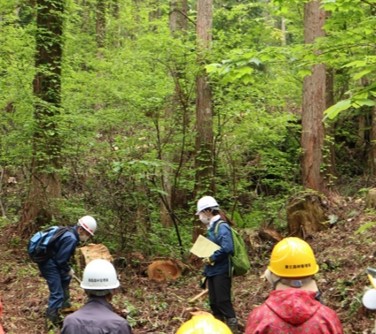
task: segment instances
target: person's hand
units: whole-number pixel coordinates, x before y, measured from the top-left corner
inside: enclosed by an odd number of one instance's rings
[[[71,268],[69,272],[68,273],[68,277],[69,275],[72,279],[75,273],[73,269]]]
[[[199,285],[201,289],[206,289],[206,285],[207,277],[202,277],[200,281]]]
[[[214,265],[214,261],[212,261],[210,257],[206,257],[208,258],[203,258],[203,263],[207,265],[212,265],[212,266]]]

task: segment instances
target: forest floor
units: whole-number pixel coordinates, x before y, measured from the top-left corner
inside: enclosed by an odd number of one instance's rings
[[[371,224],[376,221],[376,212],[364,209],[363,201],[348,198],[336,206],[341,213],[340,220],[329,229],[315,234],[308,240],[316,254],[320,269],[316,277],[319,286],[322,291],[324,303],[335,310],[339,315],[346,334],[361,333],[370,333],[375,324],[375,314],[362,306],[361,299],[364,292],[370,285],[365,271],[368,266],[376,268],[376,227]],[[199,285],[201,269],[191,267],[184,275],[175,281],[160,283],[150,281],[145,273],[146,264],[134,262],[118,269],[121,282],[121,290],[113,300],[113,304],[118,311],[127,309],[129,321],[133,328],[134,334],[152,333],[159,334],[173,334],[193,309],[208,310],[207,300],[204,296],[193,304],[189,304],[188,300],[201,292]],[[46,283],[39,275],[37,268],[28,258],[25,252],[25,243],[7,230],[3,230],[0,239],[0,292],[4,307],[2,323],[7,334],[40,334],[47,333],[44,327],[44,315],[48,294]],[[265,300],[270,290],[270,286],[260,278],[266,266],[273,243],[259,239],[253,246],[250,253],[253,265],[251,271],[247,276],[235,278],[233,284],[234,304],[241,326],[243,326],[250,311]],[[74,280],[71,285],[71,298],[77,308],[85,302],[84,292]]]

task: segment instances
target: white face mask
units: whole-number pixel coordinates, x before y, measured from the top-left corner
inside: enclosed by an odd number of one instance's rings
[[[205,215],[206,214],[200,213],[199,214],[199,218],[202,223],[206,225],[210,223],[210,218]]]
[[[278,283],[280,281],[280,277],[279,277],[274,274],[268,269],[264,272],[264,275],[267,280],[272,286],[274,288],[277,282]]]
[[[79,238],[81,242],[85,242],[90,238],[87,234],[83,233],[84,234],[80,234],[79,237]]]

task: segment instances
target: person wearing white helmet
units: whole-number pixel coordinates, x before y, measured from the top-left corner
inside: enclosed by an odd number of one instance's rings
[[[201,287],[205,288],[207,282],[209,293],[209,303],[214,317],[226,323],[233,333],[238,333],[238,323],[231,299],[232,274],[230,257],[234,252],[234,247],[230,225],[233,223],[226,216],[222,210],[220,210],[218,202],[211,196],[203,196],[197,203],[196,215],[198,215],[200,220],[206,227],[208,231],[207,236],[210,240],[220,246],[220,249],[216,251],[208,258],[203,261],[207,264],[204,269],[204,282]]]
[[[79,242],[85,242],[94,235],[97,227],[97,221],[91,216],[86,215],[80,218],[75,226],[67,229],[52,245],[53,254],[51,258],[41,263],[37,263],[42,276],[46,281],[50,292],[46,314],[48,328],[52,328],[61,325],[60,310],[71,307],[69,289],[70,282],[74,274],[74,272],[69,263],[70,258],[74,253]]]
[[[114,312],[110,303],[115,290],[120,286],[115,269],[111,262],[103,259],[95,259],[85,267],[81,286],[85,291],[88,296],[88,300],[84,306],[75,312],[67,316],[64,321],[61,334],[87,334],[102,333],[131,334],[132,330],[126,319],[118,315]]]

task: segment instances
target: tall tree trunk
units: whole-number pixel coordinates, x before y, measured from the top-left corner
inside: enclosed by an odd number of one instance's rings
[[[105,45],[106,25],[106,0],[97,0],[96,7],[96,37],[97,47],[102,49]]]
[[[371,115],[372,115],[371,119],[371,123],[370,144],[370,151],[369,158],[370,162],[369,164],[370,174],[372,177],[376,177],[376,107],[373,107]]]
[[[165,110],[165,117],[166,123],[169,127],[168,132],[170,132],[177,127],[186,127],[185,121],[187,117],[181,117],[180,115],[185,112],[183,92],[180,85],[180,81],[184,75],[185,69],[177,60],[175,68],[171,69],[170,74],[176,85],[169,104]],[[171,226],[173,223],[173,218],[171,215],[173,211],[174,176],[174,172],[168,164],[164,169],[162,179],[162,183],[163,189],[166,194],[161,202],[161,221],[164,226]],[[171,0],[170,5],[169,25],[172,36],[176,38],[184,38],[187,26],[187,13],[188,7],[187,0]],[[179,164],[179,152],[172,151],[174,152],[161,152],[161,160]],[[176,123],[183,121],[182,125]],[[172,122],[167,122],[169,119]]]
[[[202,69],[196,78],[196,126],[197,130],[196,139],[196,157],[195,161],[196,177],[196,192],[200,193],[201,191],[210,192],[213,188],[213,124],[212,96],[210,86],[204,69],[206,52],[210,49],[212,37],[211,33],[212,25],[212,13],[213,9],[211,0],[197,0],[197,25],[196,29],[197,35],[197,48],[198,62]]]
[[[302,166],[302,179],[304,187],[319,191],[324,191],[324,184],[320,169],[323,160],[322,153],[323,143],[324,139],[323,112],[326,108],[326,92],[325,88],[326,80],[326,72],[324,64],[318,64],[313,66],[312,71],[312,75],[308,76],[304,79],[303,90],[302,132],[301,144],[303,149]],[[305,43],[310,44],[314,42],[316,38],[324,36],[323,26],[325,21],[325,12],[320,7],[320,1],[311,1],[305,5],[304,30]]]
[[[35,97],[34,115],[35,125],[33,139],[33,156],[31,166],[31,175],[29,193],[23,207],[20,225],[21,232],[29,232],[34,230],[33,222],[39,225],[49,224],[54,211],[50,205],[52,199],[59,197],[61,193],[61,186],[57,171],[60,167],[61,140],[59,135],[58,120],[61,104],[61,76],[63,19],[64,9],[64,0],[37,0],[37,22],[35,63],[36,71],[33,83],[33,90]]]
[[[282,46],[286,46],[287,44],[287,33],[286,24],[286,20],[283,16],[281,19],[281,44]]]
[[[188,21],[187,17],[188,13],[188,5],[187,0],[171,0],[170,5],[170,11],[169,22],[170,30],[173,35],[176,33],[181,34],[179,33],[186,32],[186,31],[188,27]]]
[[[153,23],[155,21],[161,18],[160,0],[150,0],[149,3],[149,8],[151,8],[151,10],[149,13],[149,22]],[[151,25],[151,29],[154,30],[158,28],[154,25]]]
[[[205,61],[205,56],[211,47],[212,35],[211,31],[212,25],[213,5],[212,0],[197,0],[197,23],[196,27],[197,39],[197,52],[198,62],[201,67],[201,72],[197,75],[196,80],[196,140],[195,145],[196,149],[195,164],[195,191],[197,195],[209,194],[214,191],[213,163],[214,159],[213,144],[213,122],[212,95],[207,76],[204,69]],[[194,238],[199,234],[202,223],[194,230]]]
[[[120,15],[120,7],[119,0],[112,0],[111,3],[111,13],[114,18],[119,19]]]
[[[329,147],[329,153],[326,158],[327,172],[329,175],[329,183],[331,183],[331,179],[336,177],[337,173],[335,153],[335,144],[333,139],[327,144]],[[327,108],[334,105],[334,73],[333,69],[327,69],[326,74],[326,106]],[[337,124],[333,121],[326,129],[326,134],[329,136],[333,136],[335,124]]]

